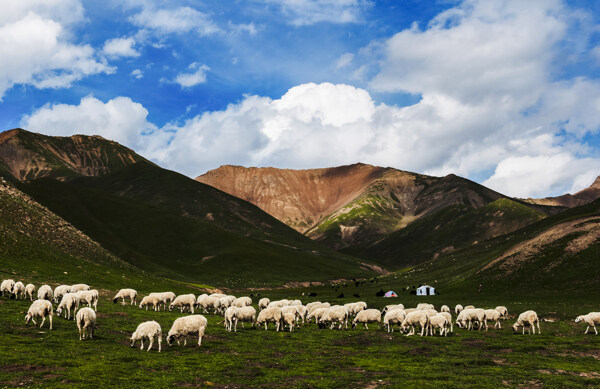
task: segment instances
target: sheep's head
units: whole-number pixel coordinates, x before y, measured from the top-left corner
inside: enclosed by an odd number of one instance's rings
[[[60,316],[62,312],[62,307],[58,307],[56,310],[56,314]]]
[[[169,306],[169,311],[172,311],[174,307],[173,303],[172,302]]]
[[[513,332],[513,333],[517,333],[518,332],[518,328],[519,328],[518,322],[517,322],[512,326]]]
[[[31,313],[28,313],[25,317],[26,325],[28,325],[32,318],[32,317]]]
[[[113,304],[114,302],[115,304],[118,302],[118,298],[115,297],[113,300]]]
[[[583,315],[578,316],[575,320],[575,324],[576,323],[583,321],[584,319]]]
[[[166,339],[168,345],[171,346],[176,339],[175,335],[168,335]]]

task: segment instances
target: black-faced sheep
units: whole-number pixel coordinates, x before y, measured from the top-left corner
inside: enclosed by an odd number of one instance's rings
[[[130,298],[130,305],[136,305],[137,295],[137,291],[133,289],[127,288],[126,289],[122,289],[117,293],[113,299],[113,303],[117,303],[119,298],[123,299],[122,300],[122,305],[126,304],[125,300]]]

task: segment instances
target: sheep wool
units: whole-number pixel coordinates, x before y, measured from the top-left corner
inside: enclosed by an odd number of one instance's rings
[[[575,320],[576,323],[583,321],[588,324],[588,325],[584,334],[587,334],[591,326],[594,330],[596,335],[598,335],[598,332],[595,325],[600,324],[600,312],[591,312],[586,315],[582,315],[578,316]]]
[[[121,298],[122,300],[122,305],[126,305],[126,299],[130,299],[130,305],[136,305],[137,295],[137,291],[133,289],[127,288],[126,289],[122,289],[117,293],[113,299],[113,303],[117,303],[118,299]]]
[[[523,335],[525,331],[525,327],[528,327],[528,333],[533,332],[534,336],[536,334],[535,330],[535,326],[537,323],[538,333],[541,334],[539,326],[539,320],[538,316],[536,312],[532,310],[528,310],[520,314],[517,320],[513,326],[513,331],[514,333],[518,332],[519,327],[522,327]]]
[[[26,324],[28,325],[30,321],[33,321],[34,325],[36,325],[35,318],[42,318],[42,321],[40,325],[40,329],[42,327],[47,317],[49,320],[50,326],[50,330],[52,330],[52,324],[53,310],[52,303],[47,300],[35,300],[31,305],[25,317]]]
[[[201,346],[202,338],[204,336],[207,325],[207,319],[202,315],[190,315],[176,319],[168,333],[167,338],[167,343],[171,346],[175,340],[179,346],[181,338],[184,340],[184,346],[187,346],[187,337],[193,335],[198,335],[198,346]]]
[[[30,298],[30,302],[34,300],[34,296],[36,289],[35,285],[34,285],[30,283],[25,286],[25,296]]]
[[[43,285],[38,289],[38,293],[37,295],[39,300],[47,300],[51,302],[53,299],[53,293],[52,288],[48,285]]]
[[[147,350],[148,352],[152,347],[154,342],[154,338],[157,338],[158,347],[158,351],[161,352],[162,334],[161,326],[155,321],[147,321],[140,324],[130,338],[131,346],[133,349],[136,341],[140,340],[141,345],[140,350],[143,350],[144,346],[143,342],[145,338],[149,340],[149,346]]]
[[[76,321],[79,332],[79,340],[84,340],[89,337],[89,339],[93,339],[93,334],[96,323],[96,314],[94,310],[89,307],[84,307],[79,310],[76,315]]]

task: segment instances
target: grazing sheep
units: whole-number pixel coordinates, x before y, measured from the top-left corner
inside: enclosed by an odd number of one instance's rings
[[[13,289],[13,294],[17,300],[26,298],[25,297],[25,288],[24,284],[20,281],[17,281],[14,286]]]
[[[393,309],[387,311],[384,316],[383,323],[388,333],[393,332],[393,328],[394,324],[400,325],[407,315],[403,309]]]
[[[444,316],[447,319],[449,327],[450,327],[450,332],[453,332],[453,322],[451,314],[447,312],[441,312],[436,315],[440,316]]]
[[[325,325],[330,323],[330,329],[334,328],[336,323],[339,323],[338,329],[342,329],[343,327],[348,328],[348,310],[343,306],[336,305],[329,308],[321,318],[320,322]]]
[[[289,302],[289,306],[298,306],[302,305],[302,304],[301,300],[295,299],[297,300],[293,300]]]
[[[404,309],[405,313],[407,314],[413,312],[420,311],[416,308],[406,308],[408,309]]]
[[[213,308],[214,302],[218,300],[221,297],[217,297],[208,295],[201,295],[196,302],[197,307],[202,309],[204,313],[208,313],[208,308]]]
[[[466,308],[458,314],[456,321],[456,324],[461,328],[466,328],[469,330],[474,329],[474,324],[478,324],[480,331],[485,325],[486,331],[488,327],[487,323],[485,311],[482,309],[468,309]]]
[[[302,321],[302,325],[304,325],[307,315],[307,308],[303,305],[297,305],[299,306],[295,306],[296,310],[297,310],[300,317]]]
[[[235,299],[229,298],[234,296],[226,296],[224,297],[219,298],[213,303],[213,307],[215,311],[215,312],[222,313],[230,306]]]
[[[313,302],[306,304],[307,309],[309,313],[312,312],[311,309],[313,306],[320,304],[323,304],[319,301],[314,301],[316,302]]]
[[[501,330],[501,325],[500,321],[501,317],[502,317],[500,312],[498,310],[494,309],[488,309],[486,310],[485,311],[486,317],[486,321],[495,321],[494,328],[497,327]]]
[[[273,301],[268,304],[267,308],[275,307],[279,307],[279,308],[287,306],[289,306],[290,301],[286,299],[282,299],[282,300]]]
[[[82,290],[75,293],[78,299],[78,303],[77,306],[78,308],[81,303],[87,303],[89,308],[94,307],[94,311],[97,311],[97,305],[99,296],[97,290],[93,289],[94,290]]]
[[[384,315],[388,312],[392,311],[393,310],[400,309],[404,310],[404,305],[402,304],[390,304],[392,305],[388,305],[382,310],[382,314]]]
[[[237,323],[240,322],[242,323],[242,328],[244,328],[244,322],[250,322],[254,328],[254,323],[256,320],[256,311],[254,307],[250,306],[245,307],[237,308],[236,317],[234,325],[234,331],[237,332]]]
[[[1,284],[0,285],[0,291],[3,297],[5,296],[5,292],[9,297],[12,295],[14,286],[15,285],[15,281],[11,279],[6,279],[8,280],[3,280]]]
[[[445,312],[449,313],[451,312],[449,307],[446,305],[442,305],[440,309],[440,312]]]
[[[117,302],[120,297],[122,300],[122,305],[126,304],[125,300],[128,298],[130,299],[130,305],[138,305],[136,304],[137,296],[137,291],[133,289],[121,289],[115,296],[113,300],[113,303],[117,303]]]
[[[520,314],[517,320],[513,326],[513,332],[516,333],[519,327],[523,326],[523,335],[526,327],[530,327],[527,329],[530,334],[532,329],[535,336],[535,325],[537,324],[538,329],[538,333],[541,334],[539,326],[539,321],[538,316],[536,312],[532,310],[528,310]]]
[[[315,304],[309,307],[307,304],[307,309],[309,314],[313,312],[317,309],[324,308],[328,308],[331,306],[330,303],[324,302],[326,303],[321,303]]]
[[[70,292],[71,285],[61,285],[57,286],[54,290],[53,302],[55,303],[59,303],[65,294]]]
[[[343,306],[346,307],[346,308],[350,316],[356,315],[357,313],[366,309],[368,305],[364,302],[354,302],[352,303],[348,303]]]
[[[72,285],[69,291],[71,293],[76,293],[80,291],[85,291],[90,290],[90,286],[86,284],[74,284],[76,285]]]
[[[30,283],[25,286],[25,294],[27,298],[27,295],[30,299],[30,301],[33,301],[34,294],[36,290],[36,286]]]
[[[194,306],[196,302],[196,298],[194,294],[186,294],[184,295],[179,295],[173,300],[169,306],[170,312],[175,307],[179,307],[182,314],[186,307],[190,313],[194,314]]]
[[[48,285],[43,285],[38,289],[38,293],[37,295],[39,300],[47,300],[51,302],[52,302],[53,298],[53,293],[52,288]]]
[[[358,312],[356,316],[352,322],[352,328],[355,329],[358,323],[362,323],[368,331],[368,323],[377,322],[380,326],[381,322],[381,312],[376,309],[366,309]]]
[[[259,312],[255,325],[261,326],[264,322],[265,330],[268,330],[268,322],[274,322],[276,326],[276,331],[280,331],[279,330],[282,320],[282,311],[280,307],[269,307]]]
[[[502,319],[507,319],[508,317],[508,311],[506,307],[504,306],[498,306],[494,309],[500,313]]]
[[[42,327],[45,321],[46,317],[48,317],[50,325],[50,330],[52,330],[52,324],[53,310],[52,303],[47,300],[35,300],[31,305],[25,317],[26,324],[28,325],[30,321],[33,321],[34,325],[36,325],[35,318],[42,318],[42,321],[40,325],[40,329]]]
[[[463,310],[464,310],[463,306],[461,304],[457,304],[455,307],[455,314],[457,315]]]
[[[432,337],[435,333],[435,329],[439,329],[439,332],[440,336],[447,336],[448,328],[448,321],[445,316],[438,315],[433,316],[429,317],[429,332]]]
[[[140,310],[141,309],[145,307],[147,311],[150,305],[152,305],[155,311],[158,311],[160,309],[160,305],[161,301],[159,297],[155,295],[156,296],[154,296],[148,295],[150,296],[145,296],[142,300],[139,305]]]
[[[240,298],[236,298],[231,304],[232,306],[239,307],[251,306],[252,304],[252,299],[249,297],[238,297]]]
[[[469,305],[463,308],[466,310],[467,309],[474,309],[476,308],[472,305]]]
[[[582,315],[578,316],[575,320],[576,323],[583,321],[588,324],[588,325],[584,334],[587,334],[590,327],[593,327],[594,330],[596,335],[598,335],[598,332],[596,328],[596,324],[600,324],[600,312],[591,312],[586,315]]]
[[[284,331],[286,325],[290,328],[290,332],[293,332],[297,317],[297,313],[295,310],[294,312],[287,310],[289,311],[282,311],[282,317],[281,321],[282,323],[281,329],[282,327],[282,331]]]
[[[86,340],[86,333],[89,334],[89,338],[93,340],[93,334],[96,323],[96,314],[94,310],[88,307],[84,307],[79,310],[76,315],[76,319],[77,325],[79,332],[79,340]]]
[[[324,307],[322,308],[318,308],[316,309],[312,312],[307,314],[307,323],[308,321],[309,325],[314,317],[316,323],[319,324],[321,317],[326,313],[329,308],[330,307]]]
[[[416,309],[419,310],[424,310],[435,309],[434,305],[426,303],[418,303]]]
[[[140,324],[130,338],[131,346],[133,348],[137,340],[140,340],[141,344],[140,350],[143,350],[144,344],[143,345],[144,337],[148,339],[150,344],[147,350],[148,352],[152,348],[154,341],[154,337],[157,337],[158,345],[158,351],[161,352],[162,334],[161,326],[155,321],[147,321]]]
[[[175,298],[176,297],[175,293],[171,292],[153,292],[155,293],[150,293],[149,296],[154,296],[158,297],[159,301],[159,311],[160,309],[160,305],[164,306],[163,307],[163,310],[166,310],[166,306],[172,302]]]
[[[287,306],[281,308],[282,312],[282,314],[287,313],[291,313],[295,318],[295,322],[296,322],[300,319],[300,315],[296,307],[297,306]]]
[[[406,332],[410,326],[410,332],[405,336],[411,336],[415,334],[415,325],[419,325],[421,329],[420,336],[427,335],[427,330],[429,323],[429,316],[427,313],[420,310],[416,310],[407,314],[401,325],[401,331]]]
[[[198,346],[201,346],[202,336],[203,338],[207,325],[207,319],[201,315],[190,315],[176,319],[168,333],[167,338],[167,342],[170,347],[175,340],[179,346],[181,338],[183,338],[185,347],[187,344],[187,337],[190,335],[198,334]]]
[[[259,311],[263,309],[267,308],[270,302],[270,299],[268,298],[261,298],[258,303],[258,305]]]
[[[64,309],[65,311],[65,318],[70,321],[71,318],[71,310],[74,314],[77,308],[79,300],[78,299],[77,294],[73,293],[67,293],[63,295],[60,303],[57,308],[56,313],[59,317]]]
[[[231,332],[233,328],[236,321],[238,307],[233,306],[229,306],[225,311],[224,316],[224,321],[225,329],[230,332]]]

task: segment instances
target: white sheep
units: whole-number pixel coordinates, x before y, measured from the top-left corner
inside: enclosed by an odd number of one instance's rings
[[[455,307],[455,314],[458,315],[463,309],[464,311],[464,307],[460,304],[457,304]]]
[[[474,329],[474,324],[479,324],[479,330],[482,330],[485,325],[486,330],[488,329],[486,317],[485,310],[481,309],[468,309],[466,308],[458,314],[456,321],[456,324],[461,328],[466,328],[469,330]]]
[[[448,328],[448,321],[445,316],[438,315],[434,315],[436,316],[430,316],[429,319],[429,331],[432,336],[435,334],[435,329],[439,329],[440,336],[447,336]]]
[[[318,302],[320,303],[312,305],[309,307],[307,304],[307,309],[309,314],[313,312],[317,309],[324,308],[328,308],[331,306],[330,303],[325,302],[325,303]]]
[[[367,304],[364,302],[355,302],[351,303],[348,303],[344,305],[348,311],[349,315],[352,316],[358,314],[358,312],[365,310],[367,308]]]
[[[485,311],[486,317],[486,321],[495,321],[494,328],[497,327],[501,330],[501,325],[500,320],[502,316],[500,312],[498,310],[494,309],[486,309]]]
[[[451,312],[449,307],[446,305],[442,305],[440,309],[440,312],[445,312],[449,313]]]
[[[297,305],[299,306],[295,306],[296,310],[297,310],[300,317],[302,321],[302,326],[303,324],[304,326],[307,315],[307,308],[303,305]]]
[[[222,313],[230,306],[234,300],[235,302],[235,298],[232,299],[233,296],[226,296],[224,297],[219,298],[213,303],[213,307],[215,311],[215,312]]]
[[[160,298],[159,297],[155,295],[154,296],[148,295],[150,296],[145,296],[142,300],[139,305],[140,310],[141,309],[145,307],[147,311],[150,305],[152,305],[155,311],[158,311],[160,309],[159,306],[161,302]]]
[[[447,319],[449,327],[450,332],[453,332],[453,322],[451,314],[447,312],[441,312],[436,315],[440,316],[444,316]]]
[[[149,296],[154,296],[158,297],[159,301],[159,309],[160,311],[160,306],[161,304],[163,306],[163,310],[166,310],[167,305],[171,303],[176,297],[175,293],[171,292],[153,292],[155,293],[150,293]]]
[[[318,308],[311,312],[307,314],[307,323],[308,321],[309,325],[314,317],[316,323],[319,324],[319,322],[322,316],[326,313],[329,308],[330,307],[324,307],[322,308]]]
[[[179,295],[173,300],[169,306],[170,312],[175,307],[179,307],[182,314],[186,307],[190,313],[194,314],[194,306],[196,302],[196,298],[194,294],[186,294],[184,295]]]
[[[78,304],[78,298],[76,293],[67,293],[63,295],[63,296],[56,310],[56,314],[60,317],[61,313],[65,310],[65,318],[70,321],[71,317],[71,310],[74,314]]]
[[[394,324],[400,325],[407,315],[403,309],[389,309],[385,314],[383,319],[383,323],[386,328],[387,332],[393,332],[393,328]]]
[[[76,293],[80,291],[85,291],[90,290],[90,286],[86,284],[73,284],[69,290],[70,293]]]
[[[154,337],[157,337],[158,347],[158,351],[161,352],[162,334],[161,326],[155,321],[147,321],[140,324],[130,338],[131,346],[133,348],[137,340],[140,340],[141,344],[140,350],[143,350],[144,345],[143,343],[145,337],[149,340],[149,346],[147,350],[148,352],[152,348],[154,341]]]
[[[281,318],[282,326],[282,331],[284,331],[286,325],[290,328],[290,332],[293,332],[297,317],[297,311],[291,311],[287,310],[289,311],[282,311],[282,320]]]
[[[51,302],[53,299],[53,293],[52,288],[48,285],[43,285],[38,289],[38,293],[37,295],[39,300],[47,300]]]
[[[355,329],[358,323],[362,323],[368,331],[368,323],[372,323],[377,322],[380,326],[381,322],[381,312],[376,309],[366,309],[358,312],[356,316],[352,322],[352,328]]]
[[[295,318],[295,322],[298,322],[300,318],[300,315],[296,307],[297,306],[286,306],[281,308],[282,312],[282,314],[289,313],[291,313]]]
[[[250,306],[243,307],[237,308],[235,321],[234,324],[234,331],[237,331],[237,323],[240,322],[242,323],[242,328],[244,328],[244,322],[250,322],[253,327],[256,320],[256,311],[254,307]]]
[[[96,323],[96,314],[94,310],[88,307],[84,307],[79,310],[76,315],[76,319],[77,325],[79,332],[79,340],[86,340],[86,333],[89,334],[89,338],[93,340],[93,334]]]
[[[393,310],[400,309],[404,310],[405,309],[403,304],[389,304],[391,305],[386,305],[382,311],[383,316],[384,315],[388,312]]]
[[[434,305],[433,304],[423,303],[418,303],[416,309],[419,310],[424,310],[435,309]]]
[[[415,334],[415,325],[420,326],[421,330],[420,336],[427,335],[427,331],[429,323],[429,315],[425,312],[421,310],[415,310],[415,311],[408,313],[405,318],[402,322],[401,327],[401,331],[406,332],[409,326],[411,330],[406,336],[411,336]]]
[[[404,313],[408,314],[412,312],[420,311],[416,308],[407,308],[403,310],[406,312]]]
[[[113,303],[117,303],[119,298],[123,299],[122,300],[122,305],[126,304],[125,300],[128,298],[130,299],[130,305],[137,305],[136,301],[137,299],[137,291],[133,289],[127,288],[125,289],[120,289],[113,299]]]
[[[231,332],[234,327],[236,320],[238,307],[233,306],[229,306],[225,311],[224,316],[224,321],[225,329],[230,332]]]
[[[244,296],[245,297],[240,297],[235,299],[231,304],[232,306],[239,307],[251,306],[252,304],[252,300],[250,297]]]
[[[293,300],[289,302],[289,306],[298,306],[303,305],[301,301],[302,300],[295,299],[297,300]]]
[[[196,306],[198,309],[202,309],[204,313],[208,313],[208,308],[213,306],[213,302],[217,299],[216,297],[212,297],[206,294],[203,294],[198,297],[196,302]]]
[[[332,330],[337,322],[339,324],[338,329],[342,329],[343,327],[348,328],[348,317],[349,317],[347,308],[343,306],[336,305],[327,309],[325,313],[321,318],[320,322],[325,325],[329,323]]]
[[[98,291],[95,289],[92,290],[81,290],[75,293],[78,299],[78,303],[77,306],[78,308],[81,303],[87,303],[90,309],[93,305],[94,311],[97,311],[97,305],[99,297]]]
[[[267,308],[270,302],[270,299],[268,298],[261,298],[258,303],[258,305],[259,311],[263,309]]]
[[[35,318],[42,318],[42,321],[40,325],[40,329],[42,327],[45,321],[46,317],[48,317],[50,325],[50,330],[52,330],[52,324],[53,310],[52,303],[47,300],[35,300],[31,305],[25,317],[26,324],[28,325],[30,321],[33,321],[34,325],[36,325]]]
[[[25,297],[25,288],[24,284],[20,281],[17,281],[14,286],[13,289],[13,294],[17,300],[26,298]]]
[[[267,308],[275,307],[279,307],[279,308],[287,306],[289,306],[290,301],[286,299],[282,299],[282,300],[273,301],[268,304]]]
[[[30,283],[25,286],[25,295],[30,298],[30,301],[33,301],[36,288],[33,284]]]
[[[467,309],[474,309],[476,308],[472,305],[468,305],[464,307],[465,311]]]
[[[506,307],[504,306],[498,306],[494,309],[496,310],[501,314],[501,318],[506,319],[507,319],[508,315],[508,311]]]
[[[70,291],[71,286],[69,285],[58,285],[54,290],[53,294],[53,299],[54,303],[59,303],[64,295],[71,292]]]
[[[523,326],[523,335],[526,327],[530,327],[527,329],[530,334],[532,329],[535,336],[535,325],[537,324],[538,329],[538,333],[541,334],[539,326],[539,320],[538,316],[536,312],[532,310],[528,310],[520,314],[517,320],[513,326],[513,332],[516,333],[519,327]]]
[[[575,320],[576,323],[583,321],[588,324],[588,325],[584,334],[587,334],[590,327],[593,327],[594,330],[596,335],[598,335],[598,332],[596,328],[596,324],[600,324],[600,312],[591,312],[586,315],[582,315],[578,316]]]
[[[311,309],[313,306],[320,304],[323,304],[319,301],[314,301],[316,302],[313,302],[306,304],[307,309],[309,313],[312,312]]]
[[[167,338],[167,342],[170,347],[175,340],[179,346],[181,338],[183,338],[185,347],[187,344],[187,336],[198,334],[198,346],[201,346],[202,337],[204,336],[207,325],[207,319],[202,315],[190,315],[176,319],[168,333]]]
[[[268,323],[271,322],[275,323],[276,327],[276,331],[279,331],[282,320],[282,311],[280,307],[270,307],[263,310],[259,313],[255,323],[256,325],[261,326],[264,322],[265,330],[268,330]]]
[[[6,279],[8,280],[3,280],[1,284],[0,285],[0,292],[4,298],[5,294],[9,296],[10,297],[12,295],[14,286],[15,285],[15,281],[11,279]]]

